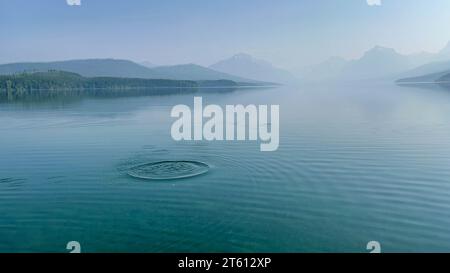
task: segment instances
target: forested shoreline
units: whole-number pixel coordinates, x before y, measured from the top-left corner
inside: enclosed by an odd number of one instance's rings
[[[9,75],[0,75],[0,92],[12,93],[28,92],[36,90],[62,90],[60,91],[75,90],[104,89],[118,90],[142,88],[194,88],[200,86],[196,81],[179,80],[151,79],[129,78],[101,77],[86,78],[74,73],[59,71],[49,71],[47,72],[24,73]]]

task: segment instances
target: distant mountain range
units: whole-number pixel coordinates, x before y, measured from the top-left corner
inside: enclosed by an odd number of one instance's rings
[[[303,80],[308,81],[335,81],[381,79],[386,80],[390,80],[407,77],[415,77],[427,74],[432,74],[445,71],[450,69],[450,42],[446,47],[436,54],[424,52],[407,55],[401,54],[390,48],[376,46],[364,53],[362,57],[358,59],[349,61],[338,57],[333,57],[320,64],[306,68],[300,71]]]
[[[450,41],[445,48],[435,55],[432,62],[424,64],[413,69],[407,71],[398,75],[397,80],[398,83],[432,83],[437,82],[444,81],[448,80],[448,75],[450,75]]]
[[[351,61],[347,64],[341,72],[341,77],[346,78],[356,78],[361,79],[380,78],[385,77],[404,71],[413,67],[411,57],[397,53],[394,49],[376,46],[364,54],[360,59]]]
[[[43,72],[51,70],[65,71],[79,74],[85,77],[110,77],[202,81],[215,80],[226,80],[253,85],[294,84],[300,82],[347,81],[375,80],[394,81],[400,79],[407,79],[404,81],[426,81],[433,82],[450,72],[450,42],[439,53],[431,53],[423,52],[409,55],[401,54],[391,48],[376,46],[364,53],[362,57],[354,60],[348,60],[338,57],[332,57],[319,64],[300,69],[295,77],[291,72],[277,67],[266,61],[255,58],[247,54],[237,54],[227,59],[222,60],[207,67],[194,64],[186,64],[166,66],[159,66],[149,62],[136,63],[128,60],[106,59],[66,60],[68,61],[15,63],[0,65],[0,75],[28,72]]]
[[[261,81],[265,81],[281,83],[297,83],[299,80],[292,74],[288,71],[283,69],[277,68],[267,61],[256,59],[249,55],[241,53],[233,56],[232,57],[218,62],[208,67],[211,69],[225,73],[236,75],[241,77],[253,79]]]
[[[448,61],[436,62],[432,62],[418,67],[400,74],[398,78],[418,78],[416,79],[422,78],[421,81],[426,81],[424,80],[431,81],[432,79],[436,80],[436,79],[450,71],[450,60]]]
[[[187,80],[195,81],[216,80],[228,80],[240,83],[254,83],[259,85],[270,84],[266,81],[260,81],[232,75],[194,64],[190,64],[170,66],[148,67],[128,60],[106,59],[88,59],[86,60],[74,60],[51,62],[15,63],[0,65],[0,75],[5,75],[24,72],[43,72],[51,70],[65,71],[75,73],[85,77],[110,77],[131,78],[154,79]]]

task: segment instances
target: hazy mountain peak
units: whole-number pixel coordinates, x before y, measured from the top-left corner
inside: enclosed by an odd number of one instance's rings
[[[381,46],[378,45],[365,52],[363,58],[366,56],[377,55],[401,55],[395,49]]]
[[[235,62],[236,65],[248,65],[261,66],[265,66],[268,68],[274,68],[274,66],[269,62],[264,60],[258,59],[249,54],[245,53],[239,53],[234,55],[228,59],[222,61],[226,61]]]
[[[218,62],[210,66],[211,69],[225,73],[233,74],[241,77],[254,79],[262,81],[267,81],[281,83],[292,83],[298,81],[291,73],[287,71],[273,66],[271,63],[264,60],[257,59],[250,55],[245,53],[238,53],[227,59]]]
[[[376,46],[365,53],[360,59],[350,62],[343,70],[342,77],[350,79],[374,79],[381,78],[396,74],[406,70],[410,69],[412,65],[409,57],[398,53],[394,49],[378,46]]]
[[[304,80],[318,81],[327,80],[356,80],[379,79],[406,78],[433,75],[441,75],[445,72],[449,73],[450,69],[450,40],[447,45],[437,54],[423,51],[411,54],[402,54],[391,48],[383,46],[377,45],[366,51],[360,58],[348,61],[338,57],[332,57],[323,62],[316,65],[305,68],[299,71],[300,74]]]
[[[254,60],[254,59],[250,54],[244,53],[239,53],[234,55],[230,58],[232,59],[239,60]]]

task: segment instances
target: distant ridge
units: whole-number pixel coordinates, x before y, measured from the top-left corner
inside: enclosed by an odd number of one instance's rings
[[[158,75],[161,75],[168,79],[174,79],[193,80],[197,81],[200,80],[217,80],[221,79],[230,80],[237,82],[260,82],[255,80],[236,76],[231,74],[221,72],[195,64],[180,64],[182,65],[165,66],[161,66],[153,68],[152,71]]]
[[[395,82],[402,84],[400,83],[435,83],[439,81],[450,73],[450,69],[446,71],[423,75],[422,76],[403,78],[399,79]]]
[[[374,80],[385,79],[390,77],[394,77],[400,73],[412,68],[419,64],[426,63],[429,57],[427,54],[423,53],[411,55],[404,55],[399,53],[394,49],[381,46],[375,46],[364,53],[360,58],[352,60],[348,60],[338,57],[333,57],[317,65],[312,66],[301,71],[305,80],[320,81],[347,81]]]
[[[65,71],[75,73],[85,77],[106,77],[156,79],[189,80],[197,81],[204,80],[229,80],[237,82],[253,83],[258,84],[264,84],[263,82],[251,79],[244,78],[225,73],[212,70],[212,69],[193,64],[170,66],[163,66],[151,68],[144,66],[128,60],[112,59],[86,59],[84,60],[73,60],[49,62],[33,62],[13,63],[0,65],[0,75],[5,75],[26,72],[45,72],[51,70]]]
[[[240,77],[253,79],[261,81],[266,81],[282,83],[297,83],[299,80],[289,72],[286,70],[281,69],[274,66],[270,63],[266,61],[257,59],[248,54],[241,53],[233,56],[227,59],[218,62],[208,67],[211,69],[225,73],[230,74],[236,75]]]
[[[401,74],[400,74],[398,78],[415,78],[429,76],[433,74],[444,74],[448,71],[450,71],[450,61],[443,61],[439,62],[434,62],[423,65],[408,71]]]
[[[0,74],[9,74],[25,72],[44,72],[50,70],[58,70],[76,73],[86,77],[126,77],[145,78],[149,78],[150,74],[149,69],[145,67],[128,60],[108,59],[87,59],[83,60],[73,60],[49,62],[31,62],[13,63],[0,65]]]
[[[414,77],[441,72],[450,69],[450,43],[438,53],[421,52],[410,54],[402,54],[391,48],[380,46],[376,46],[368,50],[359,58],[352,60],[348,60],[338,57],[333,57],[319,64],[304,68],[299,69],[298,74],[306,81],[336,81],[387,80],[391,81],[396,79]]]

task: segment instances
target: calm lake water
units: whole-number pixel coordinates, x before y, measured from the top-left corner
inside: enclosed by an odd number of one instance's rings
[[[382,251],[450,251],[450,90],[401,87],[390,84],[286,87],[267,89],[245,89],[202,93],[204,104],[280,104],[280,146],[277,152],[260,152],[258,142],[174,142],[170,136],[171,108],[180,103],[192,105],[194,94],[148,95],[143,94],[127,97],[79,96],[57,96],[0,102],[0,252],[64,252],[68,241],[79,241],[84,252],[366,252],[366,243],[373,240],[381,242]],[[135,179],[127,174],[130,168],[142,164],[168,160],[200,161],[210,166],[209,172],[200,176],[170,181],[150,181]]]

